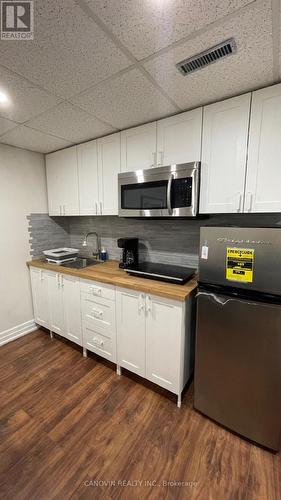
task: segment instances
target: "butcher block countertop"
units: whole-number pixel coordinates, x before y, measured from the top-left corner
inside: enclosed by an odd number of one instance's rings
[[[176,300],[183,301],[196,289],[197,285],[196,279],[192,279],[183,285],[180,285],[143,278],[131,276],[118,267],[119,262],[111,260],[93,265],[83,269],[73,269],[64,267],[54,264],[47,263],[44,259],[40,259],[27,262],[28,266],[36,267],[68,275],[76,276],[80,278],[96,281],[147,293]]]

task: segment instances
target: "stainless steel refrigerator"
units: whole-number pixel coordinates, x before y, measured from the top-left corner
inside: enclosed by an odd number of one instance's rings
[[[194,405],[196,409],[235,432],[266,447],[275,450],[280,449],[281,420],[281,228],[202,227],[200,234],[199,287],[197,307],[197,322],[195,368],[195,394]]]

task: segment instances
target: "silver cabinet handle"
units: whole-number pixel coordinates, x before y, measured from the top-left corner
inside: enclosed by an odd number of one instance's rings
[[[158,166],[163,166],[164,160],[164,151],[159,151],[160,159],[159,163],[158,161]]]
[[[100,202],[100,215],[102,215],[102,202]]]
[[[153,152],[152,155],[153,159],[153,163],[149,166],[154,167],[156,166],[157,158],[156,160],[157,152]]]
[[[60,275],[60,282],[62,289],[64,286],[64,279],[63,275]]]
[[[60,204],[60,215],[62,215],[62,206]]]
[[[241,211],[242,198],[242,194],[240,193],[238,193],[238,201],[237,212],[240,213]]]
[[[57,286],[60,287],[60,282],[59,273],[56,273],[56,276]]]
[[[104,343],[103,341],[98,339],[95,337],[94,336],[93,341],[94,345],[98,347],[103,347]]]
[[[247,211],[247,212],[251,212],[252,210],[253,197],[253,193],[252,192],[248,192],[247,195],[247,197],[249,200]]]
[[[171,206],[171,188],[173,179],[173,175],[171,174],[170,174],[168,182],[167,191],[167,204],[168,212],[171,216],[173,212]]]
[[[93,308],[92,311],[93,316],[98,319],[101,319],[103,315],[103,311],[99,311],[99,310]]]
[[[63,207],[63,215],[65,215],[65,210],[66,212],[65,206],[64,204]]]
[[[138,310],[140,313],[143,309],[144,311],[144,304],[145,296],[144,294],[140,294],[139,297],[139,301]]]
[[[97,209],[97,202],[95,202],[95,208],[96,216],[98,212]]]
[[[101,290],[102,292],[101,288],[91,286],[90,289],[90,290],[94,295],[98,295],[100,296],[101,294]]]
[[[151,298],[148,294],[146,297],[146,311],[148,314],[151,310]]]
[[[43,281],[44,280],[43,273],[42,269],[40,269],[40,281]]]

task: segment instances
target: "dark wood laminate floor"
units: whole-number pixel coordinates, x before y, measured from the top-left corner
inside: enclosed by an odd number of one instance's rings
[[[279,500],[281,496],[281,454],[276,455],[251,444],[228,432],[192,409],[192,386],[184,395],[182,409],[176,408],[176,397],[132,375],[117,377],[114,366],[96,357],[82,358],[80,348],[56,338],[52,341],[46,332],[37,331],[2,347],[0,351],[1,426],[0,459],[0,499],[66,499],[70,498],[151,499],[179,499],[227,500],[242,499]],[[165,484],[169,481],[185,481],[185,485]]]

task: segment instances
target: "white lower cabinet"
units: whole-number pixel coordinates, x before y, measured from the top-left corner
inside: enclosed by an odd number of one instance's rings
[[[64,335],[65,337],[79,345],[82,345],[82,337],[81,314],[80,289],[80,279],[72,276],[61,275],[62,283],[63,306],[64,316]]]
[[[46,272],[39,268],[32,267],[30,269],[31,285],[33,301],[34,315],[35,322],[40,325],[48,329],[50,320],[49,316],[48,295],[48,281]]]
[[[60,335],[82,346],[81,312],[80,293],[80,282],[79,278],[61,274],[46,270],[31,267],[30,271],[32,288],[35,322],[51,331]]]
[[[50,323],[49,327],[51,331],[56,333],[82,346],[81,314],[80,295],[80,279],[75,277],[47,271],[48,281],[48,290],[50,317]]]
[[[115,363],[116,361],[116,328],[115,305],[115,287],[110,285],[98,283],[91,281],[81,280],[80,286],[81,290],[81,299],[82,321],[83,339],[84,355],[87,349]]]
[[[117,330],[117,364],[134,372],[178,395],[178,406],[181,406],[181,393],[193,369],[190,362],[191,356],[191,297],[185,303],[125,289],[117,288],[116,295]]]
[[[146,295],[146,301],[147,305],[146,308],[147,312],[146,323],[146,378],[172,392],[179,393],[182,389],[180,386],[180,368],[181,340],[183,321],[183,308],[180,302],[164,299],[154,296]]]
[[[117,372],[121,374],[121,366],[178,395],[178,406],[181,406],[181,393],[193,370],[193,356],[192,349],[193,341],[192,328],[193,294],[183,302],[123,288],[118,288],[113,285],[96,282],[35,267],[30,268],[35,320],[39,324],[83,347],[83,353],[86,357],[87,349],[117,364]]]
[[[117,361],[119,365],[145,378],[145,294],[131,290],[117,289],[116,296],[117,324]]]
[[[48,293],[49,299],[50,319],[50,323],[49,327],[51,331],[64,336],[64,315],[63,292],[61,275],[58,273],[49,272],[51,273],[46,273],[48,281]]]

